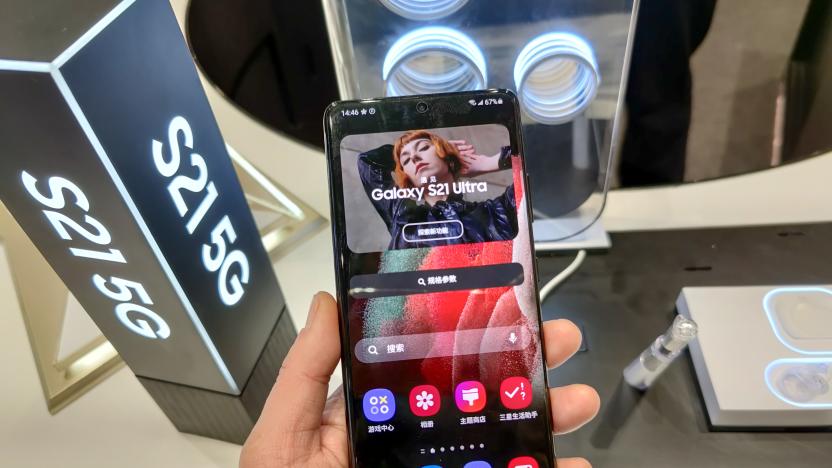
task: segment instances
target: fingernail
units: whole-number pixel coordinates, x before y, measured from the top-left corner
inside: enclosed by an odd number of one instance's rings
[[[315,316],[317,313],[320,305],[322,292],[317,292],[314,296],[310,305],[306,323],[307,327],[311,325],[314,321]]]

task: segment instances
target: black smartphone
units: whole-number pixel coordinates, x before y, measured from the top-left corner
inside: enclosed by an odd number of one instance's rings
[[[534,468],[555,466],[548,388],[542,340],[527,177],[524,170],[517,96],[506,90],[484,91],[336,102],[325,113],[326,150],[329,170],[338,300],[341,314],[342,361],[353,467],[361,468]]]

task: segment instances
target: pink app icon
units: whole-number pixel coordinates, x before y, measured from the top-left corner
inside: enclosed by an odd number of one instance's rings
[[[500,390],[500,396],[502,404],[508,409],[518,410],[526,408],[532,403],[532,390],[529,380],[523,377],[511,377],[506,379],[501,383]]]
[[[535,459],[531,457],[525,456],[523,457],[519,457],[511,460],[509,464],[509,468],[539,468],[539,465]]]
[[[411,411],[415,416],[422,417],[429,417],[438,413],[441,405],[441,400],[438,389],[431,385],[420,385],[411,390],[409,399]]]
[[[458,408],[462,411],[468,413],[480,412],[484,409],[486,402],[486,395],[484,385],[477,381],[466,381],[457,385],[455,392],[455,401]]]

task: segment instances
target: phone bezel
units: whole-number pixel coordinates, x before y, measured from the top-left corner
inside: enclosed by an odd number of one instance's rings
[[[345,263],[345,251],[347,247],[340,159],[340,152],[333,146],[348,135],[410,130],[420,128],[435,128],[490,124],[499,124],[508,127],[511,140],[512,150],[524,158],[519,103],[513,91],[502,89],[427,95],[340,101],[332,102],[324,112],[325,147],[330,191],[331,216],[337,296],[339,311],[339,329],[341,337],[341,361],[350,453],[349,458],[351,467],[357,466],[354,442],[354,409],[351,395],[352,377],[352,354],[346,306],[348,293]],[[378,119],[366,118],[362,116],[343,117],[337,114],[342,108],[365,108],[369,105],[376,108],[378,115],[398,115],[402,117],[396,124],[378,123]],[[549,389],[549,380],[545,361],[546,351],[543,336],[543,320],[537,285],[538,267],[536,257],[532,260],[536,303],[538,314],[538,339],[543,359],[543,374],[545,386]],[[531,223],[533,217],[528,174],[523,161],[524,195],[527,199],[526,207],[529,224],[529,242],[534,253],[534,241]],[[548,432],[552,433],[551,403],[548,391],[544,396],[544,407],[547,415],[544,419]],[[505,104],[490,106],[471,106],[470,100],[478,101],[489,98],[502,98]],[[547,450],[556,468],[557,462],[553,437],[549,437]],[[417,104],[424,102],[429,106],[426,112],[417,111]],[[349,125],[336,125],[343,122]]]

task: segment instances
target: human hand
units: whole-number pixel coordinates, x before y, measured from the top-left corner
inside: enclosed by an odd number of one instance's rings
[[[449,140],[450,143],[456,146],[462,168],[460,175],[468,177],[475,177],[482,174],[495,171],[499,169],[499,155],[489,156],[477,153],[476,148],[465,140]]]
[[[327,399],[328,382],[340,358],[340,346],[337,305],[333,297],[325,293],[317,293],[313,299],[306,325],[301,331],[286,358],[260,417],[242,450],[240,461],[240,468],[345,468],[349,466],[348,444],[344,397],[340,389]],[[597,414],[600,404],[598,394],[590,386],[576,384],[550,390],[555,434],[571,432],[588,422]],[[543,323],[547,366],[558,367],[576,352],[581,342],[580,330],[569,320],[556,320]],[[582,468],[591,466],[586,460],[578,458],[558,459],[558,468]]]

